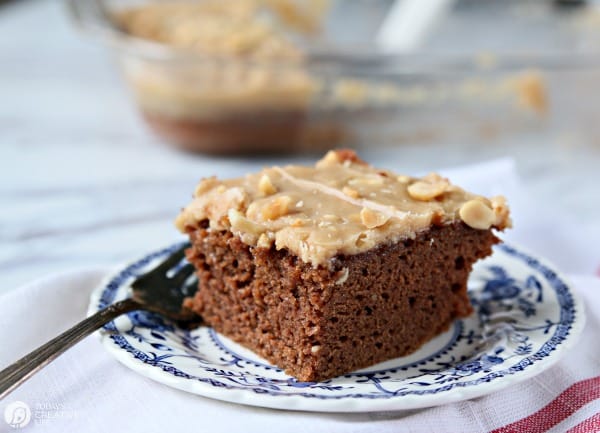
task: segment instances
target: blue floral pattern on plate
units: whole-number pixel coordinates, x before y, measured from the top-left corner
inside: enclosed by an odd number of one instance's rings
[[[475,312],[468,318],[455,321],[450,330],[426,344],[416,353],[320,383],[299,382],[255,355],[207,327],[185,330],[154,314],[142,311],[133,312],[106,325],[100,333],[104,346],[127,366],[155,380],[195,394],[245,404],[286,409],[341,412],[409,409],[447,403],[480,396],[533,376],[557,361],[567,348],[572,346],[583,328],[584,320],[582,305],[562,277],[548,265],[528,254],[508,245],[496,246],[493,255],[477,264],[469,280],[469,292]],[[91,313],[127,296],[131,282],[181,245],[177,244],[148,255],[117,272],[94,292],[90,306]]]

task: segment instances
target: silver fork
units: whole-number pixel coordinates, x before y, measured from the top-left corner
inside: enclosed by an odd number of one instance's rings
[[[136,310],[145,310],[157,313],[176,321],[183,325],[200,322],[200,318],[190,310],[183,307],[183,299],[194,294],[197,289],[197,280],[189,278],[193,272],[193,266],[189,263],[177,269],[184,256],[184,250],[190,246],[185,243],[154,269],[136,279],[132,285],[132,296],[110,305],[75,325],[63,333],[17,361],[0,372],[0,399],[5,397],[34,374],[78,342],[118,316]],[[168,276],[169,271],[173,271],[173,276]]]

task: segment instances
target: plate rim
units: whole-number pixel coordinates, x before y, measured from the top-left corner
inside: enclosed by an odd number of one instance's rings
[[[575,317],[568,331],[568,335],[554,347],[550,353],[542,358],[538,359],[516,374],[508,374],[493,380],[466,387],[455,386],[446,392],[389,396],[378,398],[362,398],[350,396],[320,398],[316,395],[260,393],[257,389],[227,388],[209,385],[199,380],[178,377],[157,365],[151,365],[133,356],[131,352],[119,345],[103,327],[95,332],[104,348],[122,364],[137,373],[162,384],[199,396],[238,404],[275,409],[329,413],[366,412],[409,410],[436,406],[475,398],[490,394],[531,378],[546,370],[558,362],[568,350],[577,344],[585,327],[586,317],[583,301],[568,278],[551,261],[539,256],[516,244],[504,242],[493,247],[494,251],[500,248],[512,256],[519,255],[521,260],[525,258],[536,261],[539,266],[551,271],[556,279],[565,286],[572,299],[573,309]],[[113,268],[91,293],[87,312],[88,316],[97,312],[101,298],[107,287],[118,275],[152,256],[159,256],[165,252],[185,243],[185,241],[179,241],[162,248],[153,250],[139,258]]]

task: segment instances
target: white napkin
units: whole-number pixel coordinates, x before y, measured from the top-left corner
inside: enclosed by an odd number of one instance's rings
[[[573,351],[548,371],[503,391],[473,400],[418,411],[356,414],[339,414],[301,413],[242,406],[213,400],[189,394],[152,381],[123,366],[105,351],[95,336],[89,337],[67,352],[11,394],[0,403],[0,431],[14,431],[1,418],[7,406],[17,401],[25,402],[31,410],[30,432],[75,432],[142,431],[147,433],[168,431],[245,432],[281,431],[286,432],[350,432],[354,431],[371,432],[442,432],[446,431],[481,432],[497,429],[525,418],[521,429],[501,431],[533,431],[532,426],[543,426],[557,432],[563,432],[586,421],[600,427],[600,349],[598,342],[600,331],[600,280],[593,277],[570,278],[586,302],[588,319],[583,336]],[[90,292],[108,271],[101,269],[90,269],[51,276],[8,293],[0,298],[0,366],[5,366],[85,317]],[[542,414],[537,419],[535,413],[541,410]]]

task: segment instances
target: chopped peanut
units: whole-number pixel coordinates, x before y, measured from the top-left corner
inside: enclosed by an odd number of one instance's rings
[[[266,196],[271,195],[276,193],[277,191],[276,187],[273,184],[270,178],[267,174],[263,174],[260,179],[258,185],[259,190],[262,194]]]
[[[356,190],[352,188],[346,186],[342,188],[342,192],[346,195],[354,199],[359,198],[359,192]]]
[[[273,220],[281,217],[287,215],[290,211],[290,206],[293,200],[288,196],[278,196],[263,208],[261,213],[263,218],[266,220]]]
[[[365,207],[361,210],[360,215],[361,220],[364,225],[369,229],[375,228],[384,225],[388,221],[390,217],[379,212],[370,209]]]

